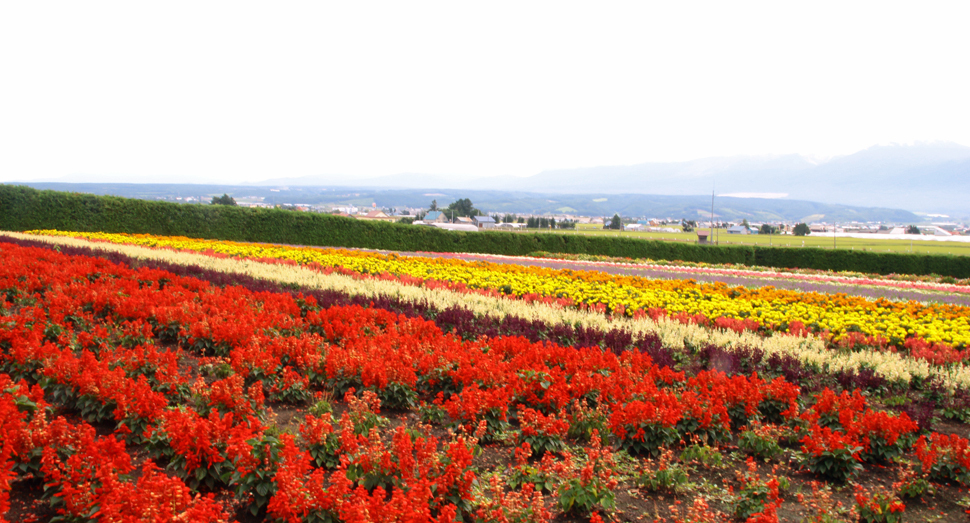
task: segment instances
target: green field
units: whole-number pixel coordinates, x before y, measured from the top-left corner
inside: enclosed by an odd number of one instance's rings
[[[854,238],[837,238],[834,242],[832,237],[780,235],[739,235],[729,234],[723,229],[716,230],[715,235],[720,245],[757,245],[761,246],[810,247],[828,249],[860,249],[877,252],[887,252],[933,254],[947,254],[970,256],[970,243],[931,241],[914,241],[898,239],[886,239],[881,237],[872,239]],[[521,232],[554,232],[558,234],[569,234],[615,236],[643,239],[685,242],[697,242],[697,232],[664,233],[605,230],[600,226],[579,224],[576,230],[550,230],[528,229]],[[704,228],[702,232],[710,230]]]

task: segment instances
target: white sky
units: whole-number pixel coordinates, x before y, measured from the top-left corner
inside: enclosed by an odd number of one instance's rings
[[[562,2],[211,2],[194,0],[186,2],[0,2],[0,182],[84,174],[92,179],[126,176],[132,181],[242,181],[336,173],[358,177],[414,172],[476,176],[534,174],[544,169],[686,160],[715,155],[800,153],[827,156],[851,153],[878,143],[944,140],[970,145],[970,3],[966,2]]]

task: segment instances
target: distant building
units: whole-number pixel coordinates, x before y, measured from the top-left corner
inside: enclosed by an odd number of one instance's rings
[[[735,225],[727,229],[727,234],[741,234],[745,235],[750,234],[750,230],[742,225]]]
[[[449,222],[449,221],[442,211],[430,211],[424,216],[423,221],[431,223],[445,223]]]
[[[373,219],[377,219],[388,218],[388,215],[382,211],[378,210],[374,210],[376,211],[371,211],[366,214],[365,217],[368,218]]]
[[[495,220],[490,216],[475,216],[473,219],[474,223],[478,228],[482,229],[495,228],[496,224]]]
[[[456,231],[460,231],[475,232],[479,230],[476,226],[472,224],[450,223],[431,223],[432,226],[448,230]]]

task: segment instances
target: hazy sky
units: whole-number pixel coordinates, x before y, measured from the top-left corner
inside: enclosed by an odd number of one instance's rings
[[[970,145],[969,2],[583,2],[214,2],[194,0],[187,2],[3,2],[0,6],[0,181],[83,175],[140,181],[241,181],[332,173],[361,177],[408,172],[465,175],[531,175],[545,169],[686,160],[715,155],[800,153],[827,156],[850,153],[878,143],[944,140]]]

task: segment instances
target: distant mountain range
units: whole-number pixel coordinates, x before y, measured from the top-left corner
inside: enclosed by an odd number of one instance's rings
[[[401,189],[466,189],[565,194],[594,194],[703,195],[714,191],[721,195],[774,193],[788,199],[857,206],[905,209],[916,212],[970,215],[970,148],[959,144],[938,142],[912,145],[875,146],[856,153],[819,162],[800,155],[708,158],[684,162],[642,164],[626,166],[609,166],[545,171],[529,177],[502,176],[470,179],[459,176],[444,176],[410,173],[359,180],[329,176],[268,180],[258,185],[336,185],[366,188]]]
[[[970,220],[970,147],[941,142],[910,145],[874,146],[854,154],[819,161],[800,155],[719,157],[680,162],[596,167],[545,171],[529,177],[496,176],[478,178],[409,173],[363,179],[339,175],[281,178],[246,184],[124,184],[125,179],[73,176],[46,182],[23,182],[34,187],[154,199],[190,195],[259,195],[268,203],[348,204],[370,206],[427,207],[435,193],[439,204],[446,204],[458,198],[471,198],[480,209],[499,212],[536,213],[570,213],[596,216],[617,213],[633,216],[708,218],[712,190],[718,195],[714,212],[724,219],[847,221],[851,220],[908,223],[933,220],[914,216],[944,214],[955,220]]]

